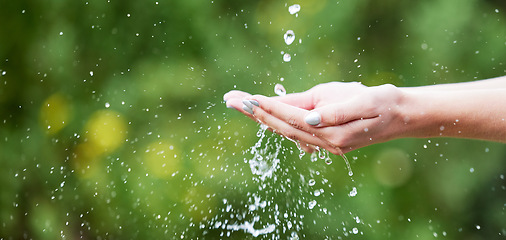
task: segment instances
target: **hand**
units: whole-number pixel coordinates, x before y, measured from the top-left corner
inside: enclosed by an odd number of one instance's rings
[[[318,85],[305,92],[278,97],[267,97],[259,95],[252,96],[244,92],[234,91],[227,93],[224,97],[228,106],[237,109],[249,117],[269,126],[275,132],[288,138],[299,141],[308,146],[312,145],[327,149],[334,154],[340,154],[375,143],[382,142],[392,139],[396,136],[402,135],[407,119],[400,117],[399,107],[402,100],[402,92],[392,85],[385,85],[374,87],[367,87],[359,83],[347,83],[334,82]],[[320,123],[314,126],[307,123],[304,119],[311,113],[320,115]],[[251,114],[244,110],[242,100],[256,100],[260,107],[253,105]],[[309,148],[302,148],[306,151],[311,152]]]
[[[224,99],[226,103],[227,108],[231,108],[237,110],[241,112],[253,120],[259,123],[261,123],[258,119],[251,114],[245,110],[244,110],[242,101],[247,98],[251,98],[252,95],[248,93],[236,90],[232,90],[224,95]],[[306,152],[311,153],[315,151],[315,146],[299,141],[299,144],[302,149]],[[268,130],[273,131],[273,129],[268,126]]]

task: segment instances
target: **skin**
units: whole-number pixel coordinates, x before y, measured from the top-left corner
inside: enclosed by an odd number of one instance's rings
[[[265,124],[278,134],[300,142],[303,149],[307,152],[313,152],[317,146],[328,150],[334,154],[342,154],[366,146],[395,139],[412,137],[416,138],[449,137],[477,139],[506,143],[506,76],[497,78],[472,82],[403,88],[387,85],[368,87],[356,82],[351,83],[333,82],[318,85],[304,92],[289,94],[285,96],[268,97],[235,90],[224,95],[227,107],[236,109],[252,119]],[[311,111],[318,112],[321,116],[321,123],[313,127],[303,120]],[[243,100],[257,100],[259,107],[253,105],[253,115],[243,110]]]

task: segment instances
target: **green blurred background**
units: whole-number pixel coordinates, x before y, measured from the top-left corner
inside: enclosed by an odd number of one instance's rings
[[[251,233],[213,228],[215,220],[227,220],[225,198],[239,211],[250,201],[252,192],[261,193],[246,161],[250,156],[247,150],[257,142],[257,125],[237,112],[225,108],[222,95],[233,88],[272,96],[275,83],[282,83],[289,92],[303,91],[317,84],[332,81],[360,81],[366,85],[391,83],[402,87],[468,81],[506,75],[506,2],[502,0],[432,0],[420,1],[370,0],[308,1],[165,0],[17,1],[0,0],[0,239],[252,239]],[[353,180],[348,177],[344,162],[337,156],[329,167],[320,161],[310,162],[308,155],[299,161],[298,150],[289,142],[284,140],[279,179],[270,181],[263,197],[269,202],[292,208],[291,213],[304,216],[297,234],[302,239],[504,239],[506,234],[506,149],[505,144],[441,138],[437,139],[402,139],[361,149],[347,154],[355,174]],[[315,190],[302,183],[287,184],[285,180],[314,176],[317,171],[323,183],[318,184],[326,192],[319,197],[307,193]],[[258,236],[268,239],[288,239],[290,232],[279,229],[272,234]],[[295,32],[296,41],[287,47],[282,36],[289,29]],[[321,205],[313,210],[297,203],[316,198]],[[298,16],[289,14],[288,5],[301,4]],[[282,52],[293,54],[290,62],[283,62]],[[358,189],[358,196],[348,197],[351,186]],[[331,216],[321,211],[324,207],[332,211]],[[351,227],[360,229],[356,235]]]

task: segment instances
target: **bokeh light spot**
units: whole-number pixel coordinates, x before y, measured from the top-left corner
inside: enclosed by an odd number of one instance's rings
[[[157,141],[148,145],[148,146],[145,152],[144,162],[149,170],[155,177],[162,178],[166,179],[171,177],[181,169],[181,152],[179,148],[168,142],[162,141]]]
[[[43,103],[40,110],[40,116],[39,118],[41,127],[50,135],[54,134],[58,132],[67,125],[70,119],[70,103],[65,99],[63,95],[59,93],[55,93],[47,98]]]
[[[386,186],[392,187],[396,187],[400,186],[404,184],[411,178],[413,169],[412,163],[409,160],[407,153],[400,149],[386,149],[379,154],[376,159],[374,167],[374,170],[377,181]]]
[[[93,114],[87,123],[85,128],[86,138],[85,138],[91,145],[92,151],[96,151],[97,154],[112,152],[122,144],[125,140],[127,128],[125,121],[117,112],[110,110],[100,110]]]

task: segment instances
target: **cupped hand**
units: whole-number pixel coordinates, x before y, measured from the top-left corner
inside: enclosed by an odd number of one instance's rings
[[[228,108],[234,109],[244,114],[253,120],[259,123],[264,124],[264,123],[249,112],[245,110],[243,101],[247,99],[251,98],[252,95],[248,93],[241,91],[237,90],[233,90],[225,94],[223,98],[226,104],[227,108]],[[302,141],[299,141],[299,144],[302,149],[306,152],[311,153],[315,151],[316,149],[314,145],[311,145]],[[275,130],[267,124],[266,125],[268,126],[268,130],[275,132]]]
[[[329,150],[332,154],[340,154],[375,143],[382,142],[395,138],[403,134],[405,130],[404,126],[410,119],[401,118],[402,92],[392,85],[385,85],[374,87],[367,87],[359,83],[347,83],[334,82],[318,85],[307,91],[301,93],[289,94],[285,96],[267,97],[260,95],[250,95],[243,92],[235,91],[228,93],[224,96],[228,106],[234,107],[248,116],[267,125],[275,132],[288,138]],[[243,106],[243,100],[254,101],[259,104],[251,105],[251,111],[244,111]],[[316,122],[308,120],[311,116]]]

